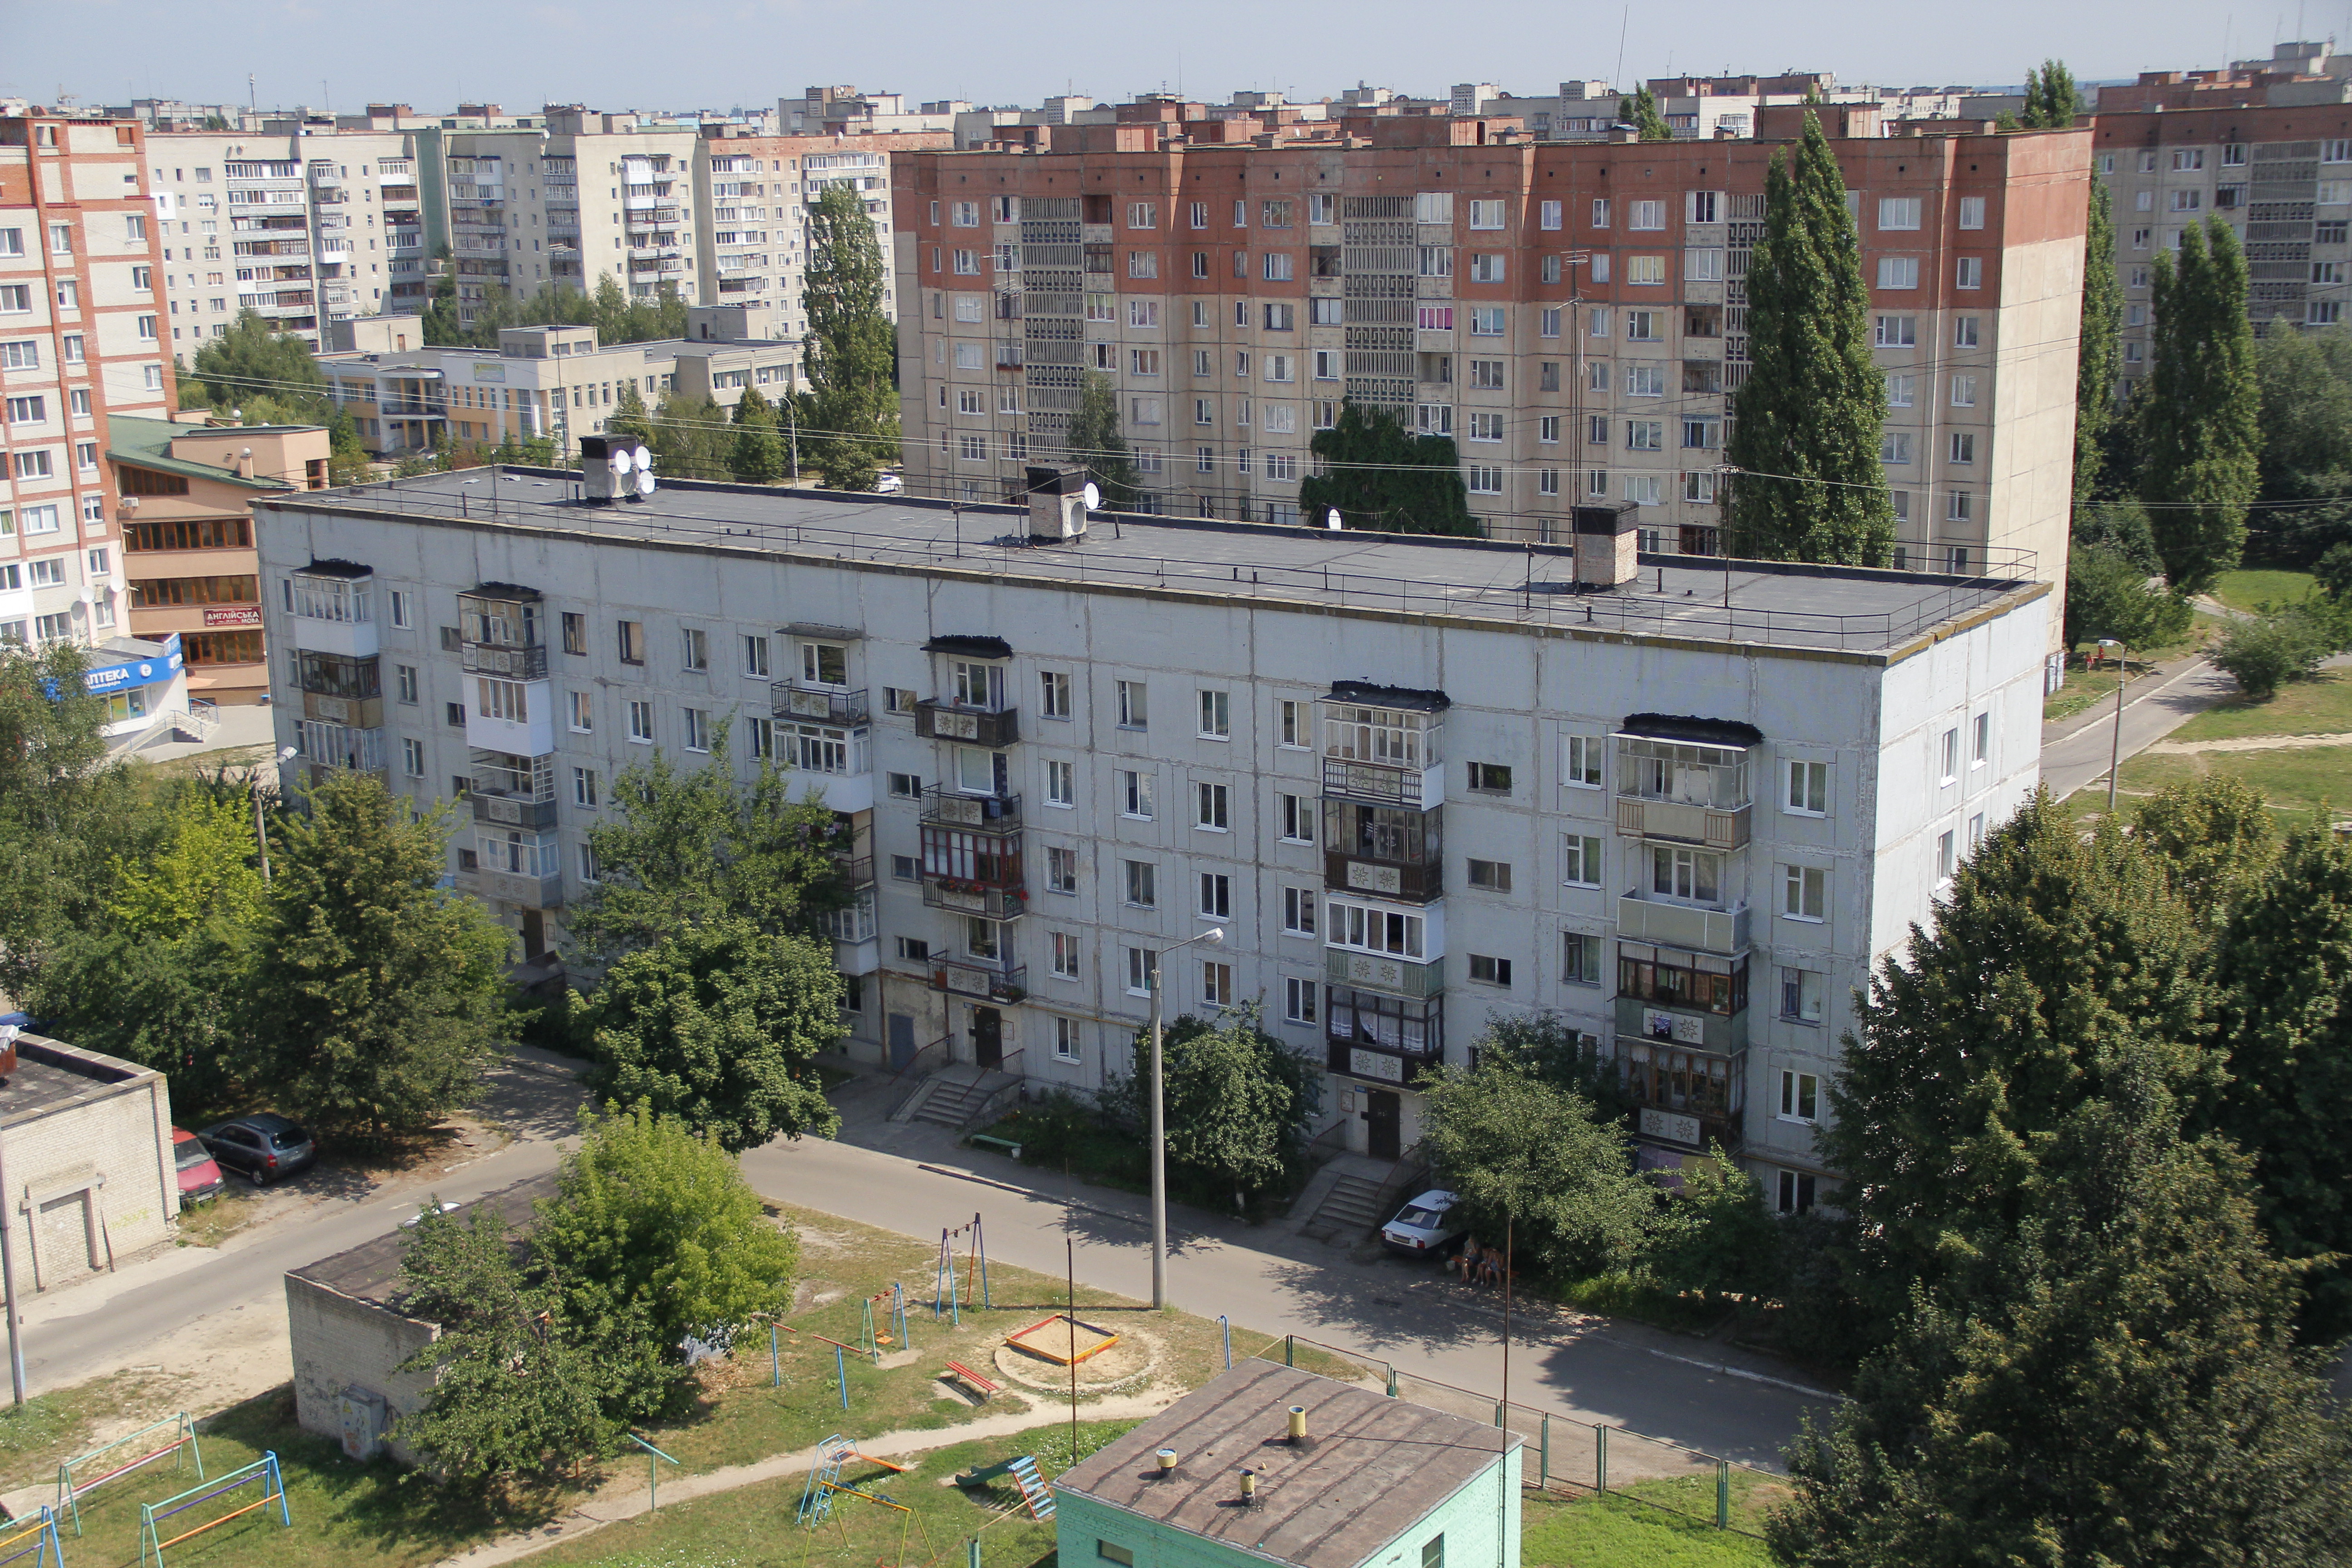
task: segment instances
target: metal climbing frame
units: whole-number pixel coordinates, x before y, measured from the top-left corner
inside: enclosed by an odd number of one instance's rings
[[[87,1453],[67,1460],[58,1468],[56,1515],[71,1518],[77,1535],[81,1533],[79,1506],[81,1498],[105,1483],[121,1479],[170,1454],[177,1469],[184,1451],[194,1459],[198,1481],[205,1479],[200,1447],[191,1417],[182,1413],[148,1425]],[[86,1479],[77,1472],[102,1461],[108,1466],[100,1473]],[[168,1440],[161,1437],[167,1428],[171,1432]],[[121,1458],[125,1453],[135,1454],[133,1458]]]

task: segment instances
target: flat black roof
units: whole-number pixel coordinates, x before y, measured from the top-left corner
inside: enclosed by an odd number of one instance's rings
[[[1504,1429],[1268,1362],[1252,1360],[1231,1369],[1086,1459],[1056,1481],[1056,1488],[1166,1527],[1300,1568],[1354,1568],[1380,1552],[1522,1443]],[[1294,1447],[1286,1438],[1286,1412],[1291,1405],[1306,1406],[1309,1443]],[[1257,1475],[1255,1504],[1239,1506],[1238,1472],[1246,1467]],[[1174,1449],[1178,1462],[1173,1474],[1160,1474],[1154,1454],[1162,1447]]]
[[[397,1225],[393,1230],[359,1246],[289,1272],[289,1276],[325,1287],[351,1298],[389,1307],[395,1305],[402,1279],[401,1261],[411,1228]],[[485,1205],[503,1216],[511,1231],[520,1232],[531,1219],[536,1201],[555,1195],[558,1178],[551,1172],[493,1192],[458,1208],[455,1215],[463,1221]]]
[[[18,1068],[0,1082],[0,1126],[16,1126],[58,1110],[78,1100],[100,1098],[125,1086],[153,1076],[152,1069],[30,1033],[20,1033],[16,1039]]]
[[[601,505],[580,501],[577,473],[508,467],[426,475],[335,490],[257,500],[257,509],[375,515],[428,523],[512,526],[599,541],[656,542],[901,570],[959,572],[1084,588],[1210,595],[1328,609],[1463,616],[1528,626],[1779,647],[1888,652],[1957,621],[2040,596],[2049,586],[2018,574],[1981,577],[1678,555],[1643,556],[1637,579],[1612,589],[1580,591],[1570,547],[1129,514],[1097,514],[1083,542],[1033,543],[1025,510],[856,493],[667,480],[646,500]]]

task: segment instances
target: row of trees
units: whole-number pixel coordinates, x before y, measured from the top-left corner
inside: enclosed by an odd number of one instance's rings
[[[2328,1562],[2352,1549],[2352,1440],[2327,1389],[2325,1363],[2352,1327],[2352,1160],[2340,1130],[2352,1107],[2352,844],[2320,822],[2282,835],[2255,791],[2224,779],[2174,788],[2088,833],[2044,796],[1986,839],[1904,952],[1876,973],[1831,1088],[1819,1157],[1844,1175],[1840,1212],[1776,1224],[1754,1182],[1722,1158],[1685,1173],[1683,1200],[1667,1204],[1633,1170],[1612,1082],[1574,1036],[1543,1019],[1496,1028],[1470,1071],[1448,1070],[1429,1089],[1428,1145],[1485,1237],[1510,1218],[1522,1250],[1557,1274],[1633,1268],[1675,1289],[1780,1301],[1795,1348],[1820,1362],[1857,1362],[1851,1399],[1794,1450],[1795,1498],[1770,1526],[1780,1561],[1910,1568],[1988,1562]]]
[[[330,483],[341,485],[363,479],[369,461],[353,419],[334,403],[325,376],[308,345],[298,336],[278,332],[256,310],[242,310],[224,335],[206,340],[198,348],[189,372],[177,377],[177,396],[182,408],[208,409],[247,425],[324,425],[331,434]]]
[[[489,289],[486,298],[475,303],[471,326],[461,321],[456,277],[445,247],[440,254],[443,268],[423,317],[424,341],[430,345],[496,349],[501,328],[536,325],[594,326],[600,342],[607,345],[683,338],[688,331],[687,306],[673,284],[661,283],[651,296],[635,296],[613,276],[604,274],[587,292],[550,285],[527,297],[517,297],[502,284]]]

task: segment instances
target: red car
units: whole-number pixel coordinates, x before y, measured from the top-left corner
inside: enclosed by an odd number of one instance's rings
[[[181,1205],[184,1206],[208,1200],[217,1195],[224,1186],[223,1173],[210,1152],[194,1133],[175,1127],[172,1130]]]

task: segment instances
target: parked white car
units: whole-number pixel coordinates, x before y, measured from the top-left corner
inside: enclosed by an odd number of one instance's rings
[[[1449,1190],[1433,1189],[1409,1201],[1392,1220],[1381,1228],[1381,1240],[1389,1249],[1412,1258],[1447,1257],[1462,1238],[1462,1228],[1453,1213],[1458,1198]]]
[[[885,471],[878,476],[873,487],[874,493],[891,494],[902,493],[904,489],[904,480],[898,473]]]

